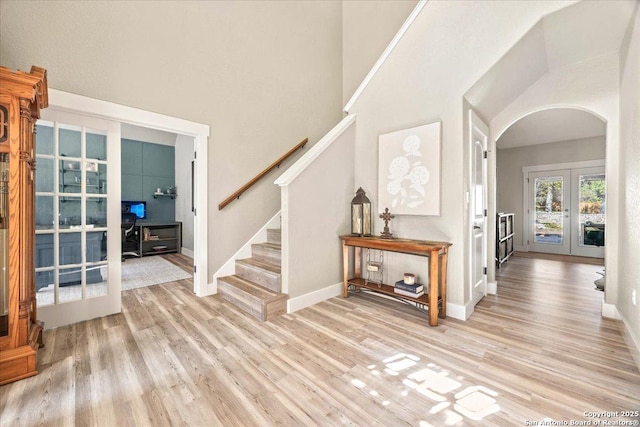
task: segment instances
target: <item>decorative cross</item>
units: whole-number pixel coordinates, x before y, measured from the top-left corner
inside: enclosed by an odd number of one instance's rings
[[[383,220],[385,224],[383,232],[381,232],[381,237],[384,238],[392,238],[392,234],[389,229],[388,225],[389,221],[393,218],[395,218],[395,216],[391,214],[388,208],[385,208],[385,209],[384,213],[383,213],[378,216]]]

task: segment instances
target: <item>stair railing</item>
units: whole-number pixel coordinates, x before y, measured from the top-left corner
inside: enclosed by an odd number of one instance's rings
[[[228,197],[217,206],[220,211],[234,200],[239,199],[242,194],[275,168],[279,168],[280,164],[292,155],[298,150],[304,148],[308,141],[308,138],[305,138],[274,162]]]

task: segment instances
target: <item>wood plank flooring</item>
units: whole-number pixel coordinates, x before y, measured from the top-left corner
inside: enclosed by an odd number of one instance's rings
[[[426,315],[409,306],[363,293],[335,298],[266,323],[259,322],[215,296],[202,298],[193,297],[190,279],[123,292],[123,313],[45,332],[46,347],[39,351],[39,376],[0,387],[0,425],[5,426],[321,426],[343,425],[374,426],[523,426],[527,421],[556,420],[592,420],[585,412],[640,410],[640,374],[622,340],[619,321],[600,318],[601,293],[593,289],[599,265],[515,256],[501,267],[498,295],[483,298],[468,322],[445,318],[437,328],[428,327]]]

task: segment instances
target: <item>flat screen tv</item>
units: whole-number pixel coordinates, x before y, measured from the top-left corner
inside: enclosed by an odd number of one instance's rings
[[[147,213],[146,201],[121,201],[121,213],[135,213],[138,219],[146,219]]]

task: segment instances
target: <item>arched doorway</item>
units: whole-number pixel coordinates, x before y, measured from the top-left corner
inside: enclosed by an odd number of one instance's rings
[[[606,123],[599,117],[582,109],[570,108],[550,108],[533,112],[514,121],[496,140],[496,212],[512,212],[516,214],[514,243],[515,250],[604,258],[606,211],[606,177],[605,168],[606,146]]]

